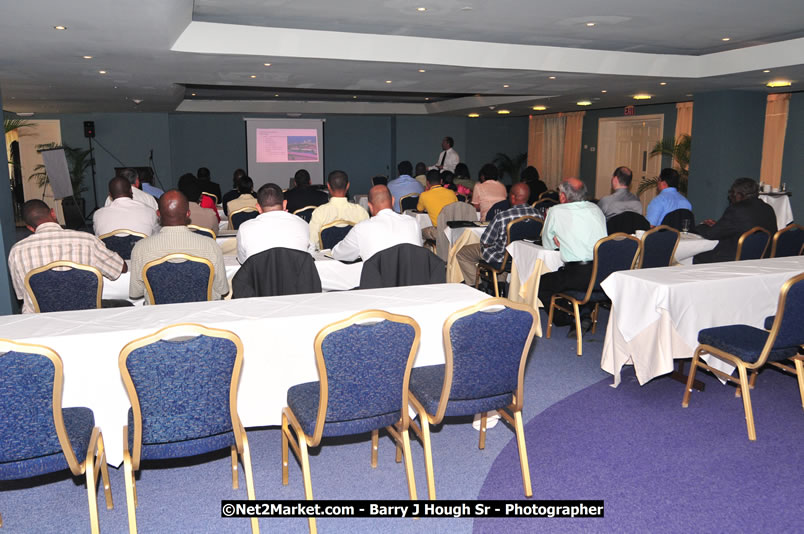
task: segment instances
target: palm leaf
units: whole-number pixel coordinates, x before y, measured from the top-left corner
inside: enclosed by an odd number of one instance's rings
[[[506,174],[510,175],[512,184],[519,182],[521,169],[523,169],[527,160],[527,153],[520,153],[514,156],[513,158],[503,153],[497,153],[492,163],[500,170],[500,180]]]

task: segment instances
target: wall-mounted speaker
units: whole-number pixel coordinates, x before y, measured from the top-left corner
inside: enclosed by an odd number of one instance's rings
[[[94,121],[84,121],[83,126],[84,124],[84,136],[87,138],[94,138],[95,136],[95,128]]]

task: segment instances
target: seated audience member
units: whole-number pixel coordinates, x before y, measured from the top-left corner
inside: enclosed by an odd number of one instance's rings
[[[415,178],[423,187],[427,188],[427,180],[426,175],[428,170],[426,164],[422,162],[418,162],[415,166]]]
[[[476,183],[471,178],[470,172],[467,165],[464,163],[458,163],[455,168],[454,173],[454,183],[458,186],[463,186],[469,190],[470,194],[474,187]]]
[[[527,184],[519,182],[513,186],[509,195],[509,201],[512,207],[498,214],[485,230],[481,238],[481,242],[466,245],[458,251],[456,258],[460,267],[465,280],[467,284],[474,286],[476,281],[476,266],[481,259],[488,264],[499,267],[504,257],[507,240],[507,225],[516,218],[524,216],[541,216],[539,212],[527,203],[530,193]]]
[[[241,195],[238,186],[239,180],[246,176],[246,172],[242,169],[236,169],[233,174],[233,189],[224,194],[221,200],[221,204],[225,213],[228,215],[227,206],[228,202],[237,198]],[[256,201],[256,194],[252,191],[252,195]]]
[[[560,250],[560,256],[565,265],[558,270],[541,276],[538,295],[545,309],[549,308],[552,295],[567,290],[585,290],[588,286],[592,272],[595,244],[601,239],[607,237],[606,221],[603,212],[593,203],[585,200],[586,188],[583,182],[575,178],[569,178],[559,185],[559,203],[548,210],[542,234],[542,245],[549,250]],[[591,325],[591,307],[585,305],[581,310],[582,327],[585,332]],[[557,310],[555,325],[570,324],[569,316]]]
[[[115,280],[123,273],[127,271],[127,265],[119,255],[106,248],[102,241],[90,233],[64,229],[58,224],[55,212],[40,200],[28,200],[22,207],[22,216],[26,226],[33,234],[15,244],[11,249],[8,256],[9,271],[17,299],[23,301],[22,313],[34,313],[34,307],[25,288],[25,277],[30,271],[56,261],[69,261],[96,267],[106,279]]]
[[[247,176],[239,178],[238,184],[239,196],[228,201],[227,205],[227,213],[231,213],[240,209],[248,207],[256,208],[257,204],[257,200],[253,190],[253,182],[251,178]]]
[[[153,185],[153,181],[154,177],[152,169],[145,169],[146,172],[144,172],[139,176],[141,184],[142,191],[147,193],[151,195],[158,200],[164,192],[162,189],[158,188]]]
[[[486,214],[491,207],[498,202],[507,198],[508,194],[505,185],[498,181],[498,169],[492,164],[485,164],[481,169],[479,173],[479,183],[475,185],[472,195],[472,203],[480,213],[480,220],[486,220]],[[527,203],[527,199],[522,203]]]
[[[441,171],[441,181],[444,187],[456,193],[456,195],[462,195],[467,198],[469,198],[471,194],[471,190],[463,185],[456,185],[454,179],[455,181],[455,175],[450,171]]]
[[[758,198],[759,188],[757,182],[749,178],[737,178],[728,191],[729,205],[717,222],[711,219],[705,220],[695,228],[694,232],[707,239],[719,241],[716,247],[712,250],[698,254],[692,259],[695,264],[731,261],[735,260],[739,237],[745,232],[756,226],[762,227],[773,234],[777,231],[777,222],[775,213],[772,207]]]
[[[397,167],[399,176],[389,182],[387,186],[393,197],[395,199],[393,208],[397,213],[401,213],[400,201],[402,197],[411,194],[420,195],[424,190],[423,186],[412,177],[413,167],[410,161],[405,161],[399,163]]]
[[[132,168],[126,168],[119,171],[118,175],[128,180],[132,187],[132,198],[137,201],[142,203],[156,211],[158,207],[156,199],[151,195],[141,190],[141,183],[137,171]],[[108,195],[104,206],[109,206],[114,200]]]
[[[665,216],[669,213],[679,209],[685,209],[692,210],[691,203],[677,189],[679,182],[679,174],[675,169],[669,168],[664,168],[660,174],[657,186],[659,193],[648,205],[645,216],[652,226],[657,226],[661,224]]]
[[[371,180],[372,186],[377,185],[387,185],[388,183],[388,177],[383,175],[376,175],[371,178]]]
[[[248,257],[271,248],[280,247],[303,251],[307,251],[309,245],[308,241],[309,231],[308,223],[301,218],[286,211],[286,202],[281,188],[277,184],[269,183],[259,188],[257,195],[257,208],[260,213],[256,218],[243,222],[238,229],[237,238],[237,256],[240,263],[245,262]]]
[[[200,167],[196,174],[199,186],[203,193],[209,193],[215,195],[216,202],[221,202],[222,198],[220,185],[212,181],[209,169],[205,167]]]
[[[329,174],[327,180],[327,187],[330,193],[330,200],[313,211],[309,225],[309,242],[314,247],[318,247],[319,241],[319,232],[324,225],[339,220],[344,220],[356,224],[370,217],[364,208],[359,205],[348,202],[347,195],[350,186],[348,177],[345,172],[337,170]]]
[[[422,246],[421,230],[415,218],[394,212],[392,208],[394,199],[387,187],[381,185],[370,188],[368,198],[369,208],[372,214],[371,218],[359,223],[333,248],[332,253],[333,258],[343,261],[349,261],[356,260],[359,256],[364,262],[378,252],[400,244],[406,243]]]
[[[181,176],[178,183],[178,190],[188,199],[190,214],[190,224],[210,229],[216,236],[219,231],[219,222],[216,210],[202,207],[200,203],[202,192],[197,183],[194,175],[188,173]]]
[[[417,208],[418,211],[425,211],[429,216],[433,226],[422,229],[422,234],[425,239],[435,240],[437,234],[436,229],[438,216],[445,205],[457,202],[457,197],[454,192],[444,187],[441,182],[441,176],[438,170],[431,170],[427,172],[427,189],[419,197]]]
[[[122,177],[115,177],[109,183],[109,194],[113,201],[109,206],[98,209],[93,215],[93,224],[95,235],[100,236],[116,230],[126,229],[145,234],[147,236],[160,230],[156,211],[133,199],[131,186],[128,180]]]
[[[291,213],[308,206],[320,206],[328,201],[327,194],[315,188],[311,184],[311,178],[309,172],[304,169],[300,169],[294,174],[295,187],[285,192],[285,199],[287,202],[287,211]]]
[[[528,185],[531,192],[527,203],[532,204],[538,200],[539,195],[547,190],[546,184],[541,180],[537,169],[532,166],[527,166],[522,172],[520,176],[520,180]]]
[[[623,212],[634,212],[641,215],[643,210],[641,200],[628,190],[632,180],[632,172],[628,167],[620,166],[614,172],[611,181],[611,185],[613,193],[600,199],[597,205],[603,212],[607,220]],[[659,223],[653,224],[655,226],[662,223],[660,219]]]
[[[159,232],[137,242],[132,251],[131,258],[131,271],[129,293],[130,298],[139,298],[145,296],[145,286],[141,271],[147,263],[174,253],[183,253],[207,259],[212,263],[214,271],[212,294],[213,300],[219,300],[224,295],[228,293],[229,287],[221,248],[214,239],[195,233],[187,227],[191,214],[188,199],[179,190],[171,190],[164,193],[159,201],[159,214],[162,226]],[[151,304],[146,295],[145,304]]]

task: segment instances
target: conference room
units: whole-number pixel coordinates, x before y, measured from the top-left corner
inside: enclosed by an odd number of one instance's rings
[[[182,0],[110,6],[95,0],[77,6],[48,0],[0,8],[0,102],[4,111],[10,188],[0,188],[5,283],[0,287],[0,362],[17,350],[4,340],[49,347],[65,414],[92,415],[85,441],[72,443],[76,461],[60,452],[75,420],[64,414],[65,432],[48,437],[56,467],[31,478],[2,452],[1,527],[12,532],[135,531],[383,531],[424,532],[696,530],[712,521],[741,530],[795,530],[796,513],[774,505],[802,486],[795,445],[803,431],[799,377],[770,365],[779,353],[753,340],[753,353],[769,360],[759,373],[698,346],[715,349],[723,331],[732,355],[748,330],[717,330],[738,324],[788,342],[801,328],[794,309],[796,277],[804,272],[800,251],[783,253],[785,239],[801,236],[804,100],[797,87],[804,72],[800,2],[778,0],[766,5],[661,6],[626,0],[605,10],[587,0],[574,5],[407,3]],[[618,268],[601,267],[588,299],[594,323],[559,326],[551,301],[539,301],[547,275],[566,267],[566,258],[539,237],[505,241],[507,269],[487,270],[477,288],[465,282],[456,258],[461,248],[481,241],[488,227],[468,197],[469,220],[438,228],[428,213],[398,213],[421,227],[436,226],[440,240],[415,250],[441,268],[442,277],[379,288],[362,283],[368,261],[340,262],[318,238],[303,255],[320,286],[295,294],[237,295],[247,261],[238,260],[238,227],[217,193],[203,190],[197,204],[215,204],[215,242],[228,287],[224,298],[152,305],[130,295],[132,269],[103,282],[89,309],[21,314],[8,260],[13,246],[27,238],[22,206],[42,199],[61,226],[92,236],[93,215],[106,204],[110,183],[125,168],[142,170],[138,191],[179,189],[181,176],[206,168],[222,194],[233,190],[233,172],[243,168],[256,194],[269,182],[286,191],[297,170],[309,172],[310,187],[335,200],[327,179],[336,170],[349,175],[345,201],[368,211],[375,176],[397,179],[401,162],[444,168],[454,152],[468,169],[468,186],[490,162],[509,190],[532,165],[548,191],[545,228],[566,179],[580,179],[590,206],[612,193],[613,171],[623,165],[633,172],[630,188],[646,216],[664,168],[681,173],[695,223],[673,230],[635,229],[600,245],[601,259],[611,245]],[[536,517],[528,514],[449,517],[316,517],[224,517],[222,501],[304,502],[392,501],[395,506],[430,501],[473,505],[485,501],[551,506],[546,501],[603,501],[604,517]],[[759,185],[758,199],[772,208],[776,226],[758,256],[694,265],[693,258],[719,244],[698,234],[697,224],[723,218],[735,180],[746,176]],[[166,423],[219,417],[228,439],[175,453],[147,439],[148,398],[168,409]],[[493,384],[503,368],[511,372],[505,403],[460,409],[453,398],[439,414],[445,364],[453,367],[451,390]],[[357,387],[396,373],[405,384],[392,393],[344,398],[328,355],[341,350],[358,374]],[[357,425],[336,431],[318,402],[338,410],[392,399],[395,412],[373,429]],[[187,408],[179,393],[194,395],[181,378],[194,386],[217,382],[226,408],[216,415]],[[182,371],[137,367],[155,347],[186,348]],[[31,365],[14,363],[0,384],[4,394],[32,394]],[[677,238],[662,267],[650,266],[647,243],[657,236]],[[61,147],[66,161],[66,196],[56,192],[57,172],[41,155]],[[400,368],[372,371],[394,349],[404,362]],[[22,441],[7,422],[0,450]],[[156,333],[178,324],[201,325],[166,331],[174,341],[157,341]],[[476,366],[462,375],[465,354],[476,354]],[[109,309],[97,305],[98,299],[133,304]],[[230,358],[221,372],[212,359],[218,352]],[[750,381],[750,387],[728,382],[719,373]],[[435,394],[425,395],[423,383],[436,383]],[[490,311],[479,303],[499,295]]]

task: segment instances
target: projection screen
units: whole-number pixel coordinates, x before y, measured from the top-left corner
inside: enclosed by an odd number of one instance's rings
[[[310,173],[312,184],[324,184],[323,119],[278,119],[246,118],[248,173],[253,180],[255,190],[265,183],[273,182],[284,188],[288,187],[289,179],[300,169],[305,169]]]

